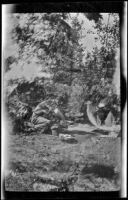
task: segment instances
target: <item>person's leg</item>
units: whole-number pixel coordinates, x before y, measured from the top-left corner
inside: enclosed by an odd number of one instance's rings
[[[42,132],[48,131],[49,130],[51,125],[51,121],[43,117],[38,117],[36,120],[35,127],[36,129],[41,131]]]

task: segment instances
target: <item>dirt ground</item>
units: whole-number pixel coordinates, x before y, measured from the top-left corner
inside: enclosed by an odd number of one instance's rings
[[[5,185],[7,191],[116,191],[120,190],[121,181],[120,177],[121,161],[121,142],[120,138],[110,137],[105,137],[109,134],[99,130],[95,130],[93,126],[87,125],[77,124],[69,127],[67,133],[71,134],[75,139],[71,142],[62,141],[58,136],[49,135],[38,133],[32,133],[28,135],[22,133],[19,135],[10,135],[10,140],[8,148],[9,156],[10,159],[9,164],[9,168],[6,174]]]

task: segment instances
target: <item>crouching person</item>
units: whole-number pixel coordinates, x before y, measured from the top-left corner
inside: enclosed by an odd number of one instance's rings
[[[49,115],[52,109],[50,105],[48,103],[50,102],[46,101],[42,101],[44,102],[39,103],[35,109],[34,110],[32,116],[31,121],[34,125],[36,130],[38,130],[42,132],[43,133],[47,133],[51,131],[50,126],[51,128],[52,122],[49,118]]]
[[[64,116],[58,107],[58,100],[46,100],[48,101],[44,101],[38,104],[36,108],[34,110],[32,116],[31,121],[34,125],[36,130],[40,130],[43,133],[51,133],[51,128],[54,123],[58,123],[56,124],[60,125],[60,120],[64,126],[66,123],[65,117]]]

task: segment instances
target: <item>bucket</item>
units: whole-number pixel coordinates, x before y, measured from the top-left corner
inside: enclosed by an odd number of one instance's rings
[[[56,129],[52,129],[52,135],[54,136],[58,136],[58,130]]]
[[[58,127],[59,129],[58,125],[54,125],[51,127],[52,135],[57,136],[58,136],[58,131],[59,133]]]

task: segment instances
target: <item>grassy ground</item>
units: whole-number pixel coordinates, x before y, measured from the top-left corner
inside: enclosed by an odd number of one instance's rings
[[[46,135],[39,133],[35,133],[28,135],[26,135],[23,133],[19,135],[10,135],[9,150],[9,156],[10,160],[9,165],[9,169],[5,180],[6,190],[11,191],[116,191],[120,189],[120,172],[121,162],[120,153],[121,155],[120,138],[101,137],[101,133],[96,132],[92,132],[92,127],[90,126],[83,128],[81,124],[82,129],[70,130],[70,133],[75,137],[75,142],[69,143],[61,141],[59,137],[50,135]]]

